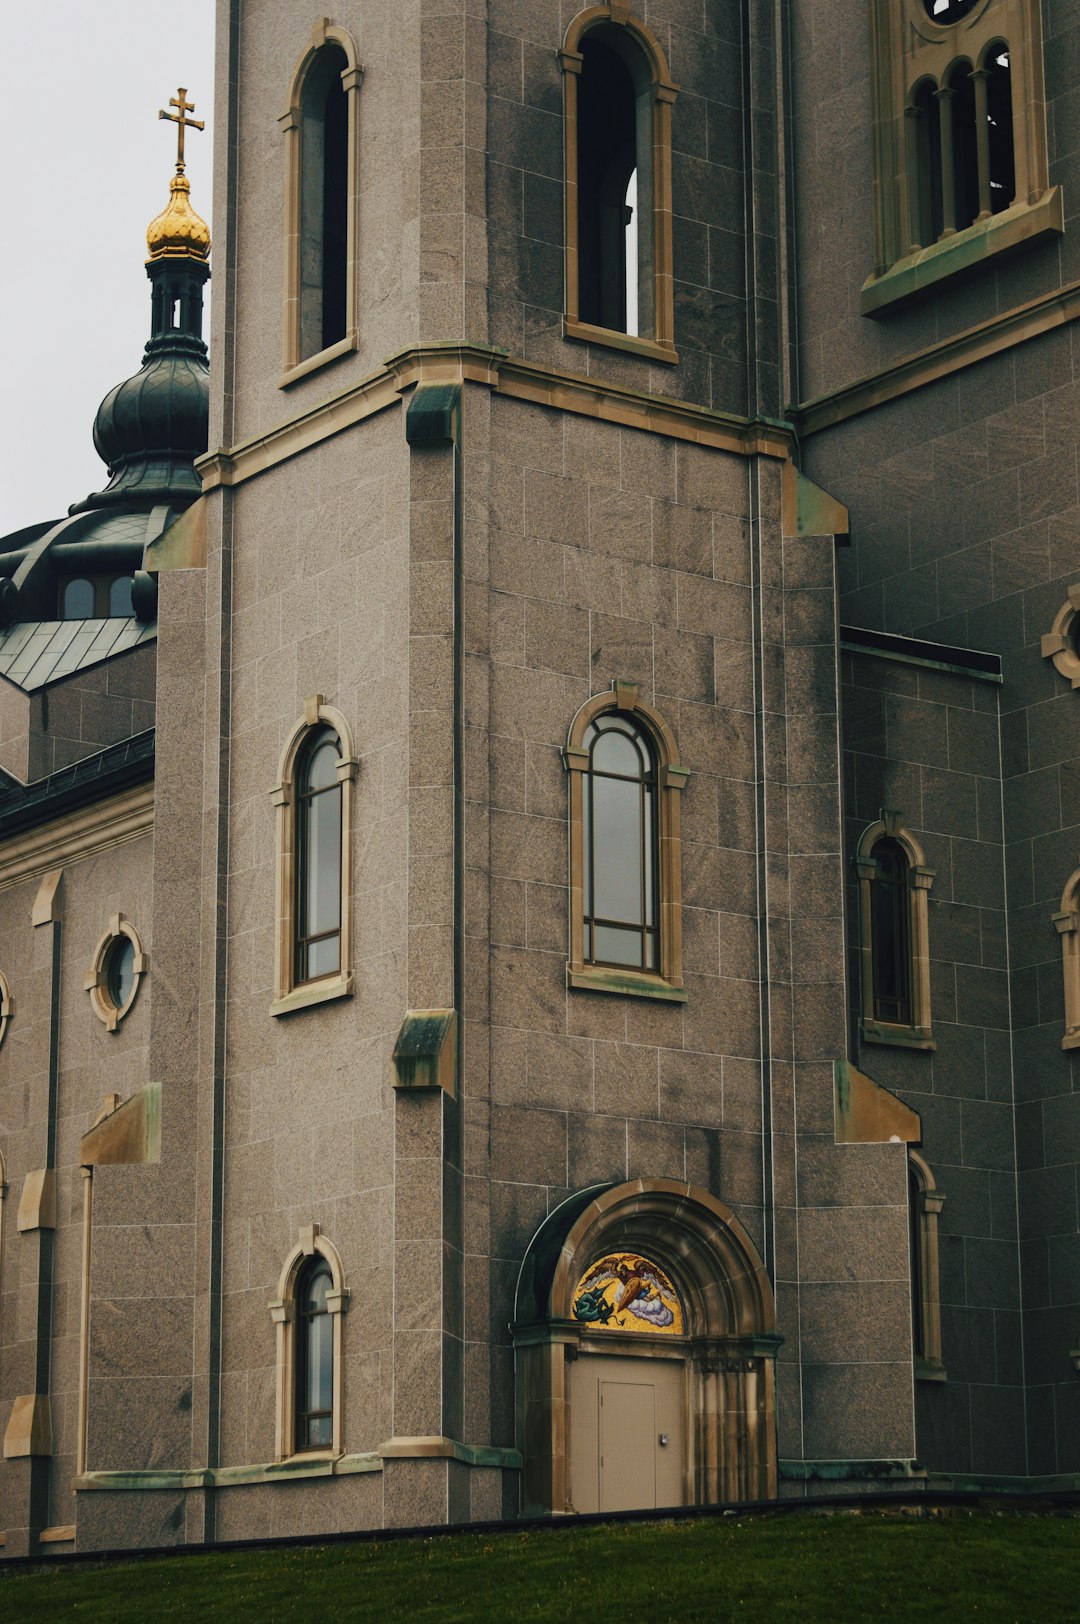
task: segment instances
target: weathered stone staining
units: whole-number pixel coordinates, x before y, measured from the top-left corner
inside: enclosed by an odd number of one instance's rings
[[[764,0],[573,7],[493,0],[477,15],[348,0],[328,19],[271,0],[222,13],[213,359],[208,385],[200,322],[210,234],[176,180],[150,246],[154,325],[143,371],[108,397],[98,423],[110,481],[68,518],[32,527],[0,545],[0,1557],[644,1507],[959,1485],[1017,1494],[1079,1485],[1080,967],[1077,452],[1071,326],[1080,313],[1064,204],[1080,185],[1068,131],[1079,27],[1030,1],[829,0],[784,12]],[[1007,72],[1013,120],[983,139]]]

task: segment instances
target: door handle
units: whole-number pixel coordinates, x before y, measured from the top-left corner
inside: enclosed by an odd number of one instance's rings
[[[666,1433],[660,1433],[658,1437],[659,1446],[663,1447],[667,1445],[669,1440],[669,1435]]]

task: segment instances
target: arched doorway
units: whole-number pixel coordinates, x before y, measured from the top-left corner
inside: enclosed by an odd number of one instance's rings
[[[579,1192],[552,1213],[530,1243],[519,1274],[514,1320],[519,1444],[523,1459],[523,1509],[527,1514],[584,1512],[767,1499],[776,1496],[775,1359],[778,1344],[771,1287],[751,1239],[729,1209],[703,1189],[667,1180],[641,1180]]]

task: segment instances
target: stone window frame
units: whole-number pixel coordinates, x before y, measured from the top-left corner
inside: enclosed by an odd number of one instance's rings
[[[319,1224],[300,1227],[298,1240],[285,1259],[279,1278],[277,1294],[267,1305],[276,1332],[275,1425],[275,1459],[280,1462],[296,1458],[308,1462],[323,1459],[336,1459],[344,1453],[344,1424],[343,1317],[349,1304],[350,1290],[345,1284],[342,1259],[332,1242],[322,1234]],[[327,1306],[333,1322],[333,1399],[332,1444],[329,1449],[298,1451],[295,1433],[296,1409],[296,1287],[307,1262],[317,1254],[329,1264],[334,1286],[327,1296]]]
[[[859,840],[855,860],[859,899],[861,1007],[860,1035],[865,1042],[929,1051],[937,1048],[932,1034],[928,902],[936,871],[928,867],[922,845],[904,825],[900,811],[882,809],[880,819],[866,827]],[[876,1017],[874,1003],[873,950],[871,889],[878,868],[871,852],[881,838],[890,838],[899,844],[907,860],[909,884],[909,937],[911,966],[912,1022],[908,1024],[883,1022]]]
[[[2,1046],[7,1033],[8,1027],[15,1011],[15,1005],[6,976],[0,970],[0,1046]],[[0,1187],[3,1183],[2,1172],[2,1161],[0,1161]]]
[[[681,763],[673,733],[657,711],[638,697],[638,684],[616,680],[610,690],[591,697],[575,715],[561,756],[568,780],[569,851],[570,957],[567,966],[568,987],[681,1002],[689,997],[683,982],[681,896],[681,793],[691,773]],[[633,717],[645,734],[656,758],[657,812],[659,827],[659,972],[598,966],[584,962],[584,868],[583,783],[591,755],[584,744],[585,733],[596,716],[618,711]]]
[[[1064,998],[1064,1031],[1060,1046],[1065,1051],[1080,1048],[1080,867],[1072,873],[1063,890],[1060,910],[1051,917],[1061,939]]]
[[[671,110],[680,88],[672,79],[660,40],[645,23],[630,13],[629,0],[610,0],[579,12],[569,23],[558,58],[563,75],[564,125],[564,337],[604,345],[673,365],[679,361],[674,340],[674,297]],[[600,25],[624,26],[643,54],[649,70],[652,105],[652,336],[629,335],[580,320],[578,196],[578,80],[584,63],[580,47],[584,34]]]
[[[1080,653],[1077,642],[1080,631],[1080,621],[1076,618],[1080,612],[1080,582],[1068,587],[1066,599],[1055,616],[1050,632],[1042,635],[1041,642],[1041,654],[1043,658],[1051,660],[1058,673],[1068,681],[1073,689],[1080,688]]]
[[[276,786],[270,793],[275,812],[275,992],[269,1014],[276,1016],[352,995],[352,846],[353,786],[360,770],[349,725],[343,714],[317,693],[304,700],[304,712],[287,739],[280,756]],[[341,945],[338,975],[298,984],[295,979],[295,939],[297,819],[295,772],[305,743],[313,731],[326,725],[337,734],[341,751],[336,766],[341,789]]]
[[[285,211],[284,244],[283,371],[277,386],[283,389],[360,346],[357,314],[358,256],[359,104],[363,70],[352,34],[322,17],[314,24],[308,45],[294,68],[286,111],[277,118],[284,135],[284,189]],[[346,329],[344,338],[306,357],[302,356],[301,329],[301,306],[302,102],[306,80],[320,53],[329,44],[341,48],[348,63],[341,75],[347,104]]]
[[[134,1005],[142,979],[149,969],[149,960],[135,926],[120,912],[111,917],[109,927],[97,943],[91,963],[84,977],[84,990],[89,991],[92,1010],[110,1033],[115,1033]],[[131,941],[134,949],[132,993],[123,1006],[118,1006],[111,997],[108,986],[108,961],[115,944],[123,938]]]
[[[948,1379],[942,1356],[939,1239],[939,1219],[946,1197],[937,1187],[933,1172],[925,1158],[916,1149],[908,1148],[908,1161],[912,1182],[916,1188],[910,1218],[912,1229],[912,1260],[916,1275],[912,1283],[912,1295],[919,1305],[919,1334],[912,1337],[916,1379],[928,1381],[943,1381]]]
[[[875,266],[860,292],[860,309],[865,316],[884,311],[949,278],[968,273],[991,257],[1065,231],[1061,187],[1050,186],[1045,101],[1041,0],[981,0],[966,16],[946,25],[930,18],[921,0],[871,0],[871,53],[875,219]],[[1013,94],[1013,146],[1016,180],[1015,202],[1006,209],[928,245],[918,245],[917,224],[915,92],[929,81],[942,86],[958,62],[980,66],[990,45],[1001,40],[1009,47]]]

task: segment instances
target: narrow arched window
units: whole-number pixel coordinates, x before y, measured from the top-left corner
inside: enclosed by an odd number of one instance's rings
[[[940,1304],[939,1220],[946,1196],[938,1189],[930,1166],[916,1150],[908,1150],[909,1236],[913,1350],[916,1374],[922,1379],[943,1380],[945,1376],[942,1352]]]
[[[276,812],[276,906],[275,995],[269,1011],[275,1016],[351,993],[351,839],[353,786],[358,770],[346,717],[317,694],[305,701],[305,712],[284,747],[279,764],[277,785],[271,793]]]
[[[599,716],[586,732],[583,744],[590,753],[583,808],[585,851],[584,959],[588,963],[655,971],[658,966],[658,836],[656,766],[649,742],[631,718],[617,712]]]
[[[134,581],[131,575],[116,577],[110,584],[108,591],[108,608],[110,617],[130,617],[134,613],[132,596]]]
[[[285,280],[284,385],[357,345],[355,308],[356,164],[360,70],[354,43],[346,31],[321,18],[293,76],[288,109],[279,120],[286,134],[286,275]]]
[[[1008,46],[1003,40],[992,44],[984,55],[982,71],[985,75],[986,90],[987,166],[989,174],[990,210],[992,214],[998,214],[1012,205],[1016,196],[1016,166],[1013,121],[1013,94],[1011,58]]]
[[[948,115],[951,127],[952,163],[952,226],[956,231],[964,230],[973,223],[979,214],[979,147],[976,112],[975,80],[969,63],[961,63],[954,68],[949,77],[947,93],[949,101]]]
[[[615,691],[589,700],[573,721],[563,758],[569,774],[570,826],[570,959],[567,976],[570,986],[684,1001],[681,952],[681,791],[689,773],[679,764],[673,736],[653,709],[638,701],[634,684],[616,684]]]
[[[566,334],[570,337],[611,343],[674,361],[670,118],[676,92],[657,38],[638,20],[593,8],[571,22],[560,57],[565,76],[566,254]]]
[[[343,339],[346,330],[347,134],[346,96],[341,76],[347,67],[345,52],[335,44],[323,47],[306,79],[301,106],[300,289],[301,360]]]
[[[314,731],[302,755],[297,780],[296,836],[295,983],[300,984],[341,972],[341,927],[342,787],[336,767],[342,751],[338,736],[328,728]]]
[[[912,1017],[911,937],[908,891],[908,864],[902,849],[896,841],[886,838],[877,842],[872,852],[876,870],[871,886],[871,904],[874,1015],[878,1021],[908,1025]]]
[[[297,1284],[295,1308],[295,1402],[294,1447],[297,1452],[331,1448],[333,1444],[334,1398],[334,1332],[328,1299],[333,1287],[331,1268],[324,1257],[316,1256],[303,1270]]]
[[[928,894],[934,878],[916,838],[903,824],[899,812],[883,811],[881,820],[863,831],[856,857],[859,891],[863,1015],[860,1030],[864,1040],[922,1049],[934,1049],[930,1017]]]

